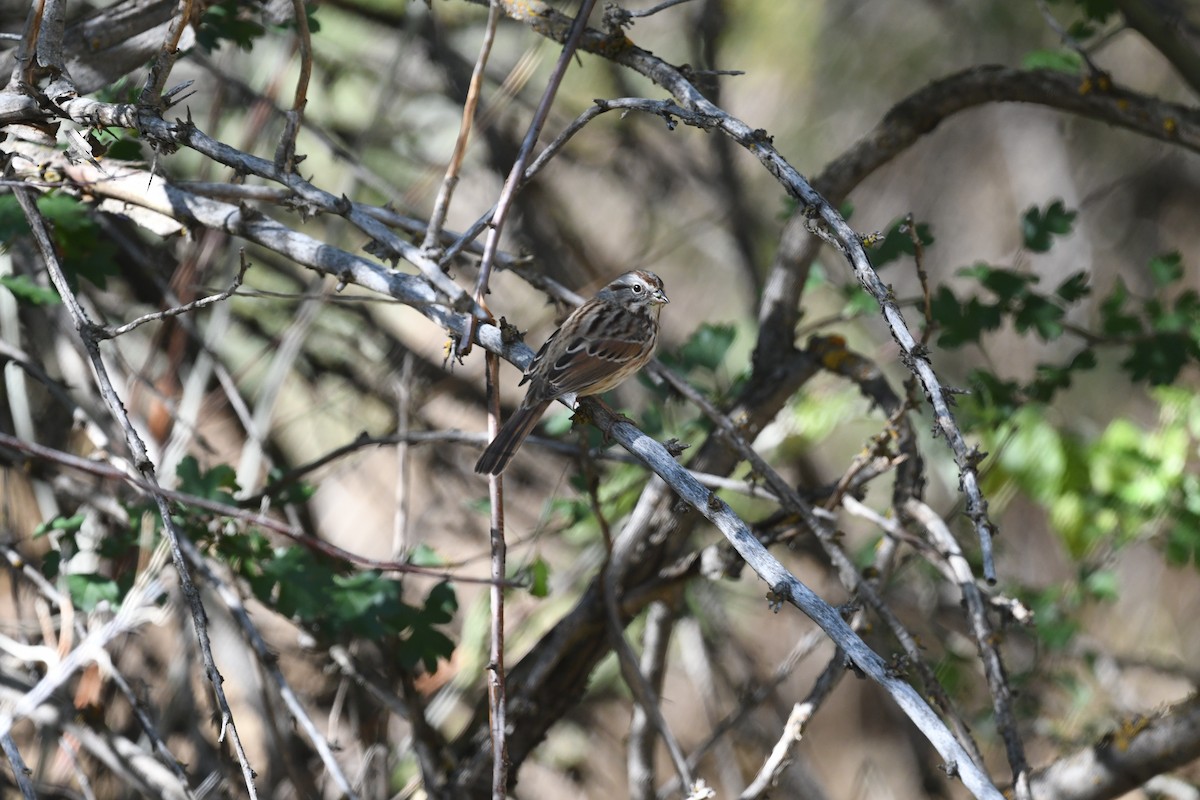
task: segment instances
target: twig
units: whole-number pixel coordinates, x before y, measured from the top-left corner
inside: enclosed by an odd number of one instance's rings
[[[187,797],[191,800],[193,796],[188,788],[188,778],[184,773],[179,761],[170,751],[164,739],[147,713],[142,703],[122,673],[110,663],[107,675],[129,703],[130,709],[161,760],[174,774]],[[72,607],[69,597],[63,595],[15,549],[9,545],[0,544],[0,551],[12,569],[28,581],[45,600],[59,607],[64,613]],[[75,635],[81,639],[86,635],[82,620],[75,618]]]
[[[58,464],[93,475],[124,482],[148,495],[234,519],[284,535],[296,542],[324,555],[366,568],[387,572],[409,573],[466,583],[492,583],[490,578],[464,576],[451,571],[422,567],[402,562],[382,561],[358,555],[312,536],[297,528],[265,515],[190,494],[167,489],[104,463],[89,460],[19,439],[0,432],[0,446],[46,461]],[[500,585],[507,587],[518,585],[510,581],[505,581]]]
[[[131,790],[144,796],[172,800],[193,800],[185,783],[180,783],[172,772],[138,744],[111,732],[101,732],[79,718],[78,711],[68,703],[60,703],[53,698],[31,711],[28,719],[41,730],[59,730],[63,737],[69,737],[101,763],[127,782]],[[23,695],[14,685],[11,674],[10,680],[0,684],[0,704],[9,705],[19,701]]]
[[[518,188],[525,165],[537,141],[579,37],[584,29],[595,0],[583,0],[573,27],[574,35],[569,37],[549,78],[540,103],[531,120],[527,133],[499,197],[482,257],[474,294],[475,303],[486,310],[485,297],[488,292],[489,280],[508,210]],[[491,590],[492,626],[488,689],[493,764],[492,777],[493,800],[504,800],[507,787],[508,761],[506,737],[503,641],[503,593],[497,583]],[[505,578],[505,556],[502,476],[491,475],[488,481],[491,506],[492,577],[496,582]],[[493,353],[486,356],[487,388],[489,399],[489,435],[494,438],[499,428],[499,361]],[[470,316],[465,319],[467,330],[461,333],[456,348],[460,358],[470,350],[475,339],[476,317]],[[492,0],[493,12],[500,6],[499,0]]]
[[[782,771],[790,762],[792,749],[801,741],[804,727],[812,712],[812,704],[806,703],[795,703],[784,725],[782,734],[755,777],[739,796],[739,800],[756,800],[761,797],[774,785]]]
[[[1036,772],[1031,778],[1031,793],[1034,800],[1098,800],[1120,796],[1140,786],[1147,777],[1177,769],[1200,756],[1200,695],[1194,694],[1187,699],[1151,717],[1140,717],[1124,721],[1119,728],[1091,746],[1058,760],[1047,768]]]
[[[76,95],[76,88],[67,69],[66,60],[63,51],[67,1],[63,0],[44,0],[43,4],[44,12],[36,47],[36,65],[50,71],[51,83],[46,88],[46,96],[56,101]]]
[[[409,549],[408,537],[410,494],[409,480],[410,464],[410,447],[408,441],[402,440],[397,442],[395,457],[397,469],[394,507],[393,536],[391,559],[397,561],[402,560]],[[399,376],[395,382],[397,406],[397,429],[402,435],[408,432],[411,424],[411,408],[413,401],[413,354],[410,350],[403,356]]]
[[[89,357],[99,389],[114,419],[123,432],[135,466],[143,481],[149,485],[165,529],[181,587],[188,602],[207,677],[213,687],[221,715],[221,730],[230,734],[250,798],[257,798],[254,775],[237,732],[232,713],[221,684],[223,680],[215,664],[208,635],[206,616],[201,598],[192,578],[182,549],[183,537],[174,520],[156,478],[154,466],[113,385],[102,360],[98,342],[94,335],[95,326],[87,317],[74,295],[63,271],[43,217],[37,207],[31,189],[13,189],[14,193],[25,214],[46,267]]]
[[[181,180],[173,183],[178,189],[198,195],[223,200],[250,200],[286,204],[293,199],[293,192],[283,187],[208,181]],[[401,214],[388,207],[362,204],[363,212],[385,224],[413,235],[424,235],[429,225],[421,219]],[[481,222],[478,231],[472,236],[443,228],[439,235],[439,242],[453,246],[453,251],[448,258],[445,253],[438,263],[445,265],[462,251],[467,250],[476,255],[482,255],[482,247],[473,240],[487,224]],[[507,252],[496,252],[496,262],[507,269],[517,269],[530,259]],[[531,174],[532,166],[526,173],[526,180]],[[550,285],[560,287],[556,282],[549,281]]]
[[[398,236],[372,216],[359,204],[317,188],[294,172],[286,173],[276,168],[273,162],[239,151],[204,134],[190,120],[169,123],[142,107],[104,104],[85,97],[66,102],[68,113],[86,123],[135,128],[161,146],[186,145],[209,158],[246,174],[252,174],[282,184],[293,191],[296,205],[312,213],[322,211],[342,216],[378,243],[375,249],[388,258],[403,258],[419,268],[427,284],[437,289],[457,313],[482,313],[467,294],[415,245]],[[226,213],[224,220],[207,226],[243,236],[265,220],[236,208],[233,214]],[[412,277],[394,272],[386,273],[379,265],[359,259],[386,278],[381,287],[386,293],[395,295],[385,287],[390,283],[404,283]],[[177,214],[195,210],[185,202],[167,206]],[[108,180],[110,176],[92,173],[83,181],[93,183]],[[313,254],[295,259],[301,263],[312,263]],[[356,273],[351,278],[361,284]],[[174,190],[166,186],[168,195]]]
[[[663,0],[665,1],[648,9],[624,12],[631,18],[643,18],[651,16],[674,6],[689,2],[691,0]]]
[[[178,306],[145,315],[118,327],[108,326],[97,326],[94,335],[101,339],[110,339],[119,337],[149,322],[175,317],[225,300],[234,295],[241,286],[246,272],[250,265],[243,250],[241,254],[241,263],[238,273],[229,288],[219,293]]]
[[[471,76],[463,109],[458,136],[432,211],[422,246],[427,251],[433,250],[440,238],[453,193],[459,180],[459,172],[467,147],[479,99],[485,68],[490,54],[501,13],[499,2],[491,2],[479,52]]]
[[[790,652],[775,668],[770,677],[741,700],[736,708],[712,726],[703,742],[688,755],[689,764],[696,766],[708,751],[722,738],[732,731],[755,709],[763,703],[777,690],[780,685],[792,675],[798,665],[814,651],[826,638],[819,629],[813,629],[801,636]],[[669,791],[676,787],[672,784],[667,784],[657,795],[660,800],[665,800]]]
[[[9,736],[14,722],[30,715],[79,670],[91,663],[108,663],[106,648],[116,639],[160,617],[158,602],[165,589],[160,577],[166,558],[167,547],[160,546],[150,564],[140,574],[112,619],[94,629],[61,659],[51,647],[35,648],[40,655],[25,652],[21,660],[42,660],[48,665],[45,675],[15,703],[0,713],[0,741]],[[9,641],[3,646],[11,652],[19,644]]]
[[[191,23],[193,0],[182,0],[180,12],[173,19],[170,28],[157,56],[148,74],[139,99],[139,105],[153,108],[161,105],[163,101],[162,92],[172,68],[179,54],[178,46],[184,30]]]
[[[8,90],[20,91],[21,83],[31,87],[34,83],[34,72],[37,43],[46,8],[46,0],[34,0],[29,13],[26,17],[24,29],[20,37],[14,61],[14,67],[7,86]]]
[[[444,756],[445,742],[437,731],[431,726],[426,718],[420,695],[414,691],[410,676],[402,675],[400,682],[404,697],[398,696],[378,679],[363,672],[343,645],[334,645],[329,652],[330,656],[344,674],[353,680],[391,713],[408,721],[412,728],[413,748],[416,755],[427,795],[435,800],[442,798],[444,775],[441,766]]]
[[[65,733],[59,736],[60,749],[66,753],[81,789],[86,800],[97,800],[91,786],[91,782],[83,769],[77,740],[69,734]]]
[[[780,499],[784,508],[797,514],[815,535],[820,546],[835,568],[844,587],[858,596],[880,617],[903,647],[906,654],[919,671],[928,691],[951,720],[962,745],[969,752],[976,763],[982,765],[983,761],[969,729],[938,682],[935,674],[926,663],[916,642],[869,581],[863,580],[849,557],[837,542],[834,530],[814,513],[813,508],[743,437],[735,424],[689,384],[670,371],[662,368],[658,372],[672,387],[700,409],[716,426],[737,453],[749,463],[754,471]]]
[[[873,652],[842,619],[840,615],[783,567],[757,540],[748,528],[721,499],[694,480],[673,458],[664,447],[627,422],[621,421],[600,404],[585,398],[582,404],[596,422],[623,446],[641,457],[680,497],[718,527],[752,569],[771,587],[770,596],[777,602],[791,602],[817,623],[846,653],[852,664],[880,684],[948,762],[948,768],[961,777],[965,785],[976,797],[1000,800],[1001,796],[987,776],[912,687],[893,672],[879,655]]]
[[[526,183],[546,166],[553,157],[588,123],[607,110],[597,105],[593,105],[578,116],[546,147],[522,174],[520,184]],[[442,255],[440,262],[445,265],[466,247],[470,246],[479,235],[488,227],[497,211],[498,205],[494,205],[482,215],[449,246]],[[498,251],[495,258],[499,259]]]
[[[217,592],[255,654],[260,667],[270,676],[289,713],[316,751],[329,774],[344,796],[353,800],[358,799],[348,779],[335,758],[328,740],[322,735],[282,672],[279,666],[279,660],[251,619],[239,594],[220,576],[212,568],[189,539],[182,541],[185,554],[198,571]]]
[[[293,106],[285,115],[285,126],[276,150],[275,166],[284,173],[294,173],[297,161],[295,149],[297,135],[302,124],[307,100],[307,91],[311,76],[313,59],[311,37],[304,0],[292,0],[293,16],[296,28],[296,39],[300,54],[300,70],[294,95]]]
[[[650,715],[640,702],[634,705],[626,750],[627,778],[631,800],[653,800],[656,772],[654,765],[656,748],[653,734],[656,729]],[[646,612],[643,642],[642,658],[638,668],[656,695],[660,695],[666,668],[666,660],[676,615],[674,604],[666,601],[657,601],[650,604]]]
[[[681,619],[677,627],[678,638],[683,669],[692,684],[705,718],[705,724],[710,727],[722,717],[718,705],[718,689],[713,667],[713,660],[706,643],[700,624],[693,614]],[[714,744],[713,757],[716,772],[720,779],[723,796],[731,796],[739,790],[744,781],[736,762],[736,756],[729,741],[721,738]]]
[[[945,522],[927,504],[911,497],[900,511],[920,524],[947,561],[954,573],[965,606],[975,642],[978,648],[991,695],[996,722],[1005,743],[1007,756],[1012,769],[1017,800],[1030,800],[1030,771],[1012,705],[1012,692],[991,624],[987,617],[987,607],[970,567]]]
[[[109,173],[103,173],[87,164],[67,164],[63,158],[59,163],[64,173],[81,186],[96,194],[120,199],[174,216],[182,221],[235,235],[285,256],[320,273],[367,288],[414,306],[422,306],[436,303],[439,297],[431,285],[420,277],[388,270],[378,263],[330,246],[310,236],[295,231],[250,209],[193,195],[178,189],[159,177],[140,169],[109,166]]]
[[[627,98],[605,102],[612,108],[630,108],[657,115],[675,116],[696,127],[721,130],[755,155],[794,197],[805,205],[828,230],[813,227],[812,232],[830,237],[850,263],[860,283],[879,304],[881,312],[901,350],[901,359],[920,382],[934,411],[935,429],[947,439],[959,470],[968,516],[974,524],[980,544],[984,575],[990,584],[995,581],[992,545],[994,527],[987,514],[987,506],[979,486],[977,464],[982,457],[976,448],[968,446],[954,418],[949,397],[933,369],[926,349],[914,339],[889,289],[874,270],[858,236],[835,209],[770,145],[769,138],[709,103],[693,89],[689,104],[694,110],[686,110],[672,103]]]
[[[236,473],[237,483],[246,494],[259,484],[261,467],[265,455],[264,446],[269,437],[275,406],[307,338],[320,312],[325,307],[325,294],[318,297],[304,300],[281,336],[263,376],[256,397],[250,425],[245,431],[246,435]],[[308,288],[315,289],[321,280],[318,276]]]
[[[823,640],[822,631],[814,629],[801,637],[791,651],[776,667],[770,678],[757,688],[732,712],[714,726],[705,741],[689,755],[689,763],[696,764],[714,744],[731,731],[754,709],[767,700],[794,671],[801,661],[808,657]],[[814,684],[813,688],[803,702],[804,714],[801,729],[829,695],[847,671],[845,653],[839,647]],[[877,550],[873,566],[875,583],[882,583],[891,571],[897,550],[894,543],[889,540]],[[867,623],[866,615],[859,609],[850,621],[851,628],[858,631]],[[658,793],[659,800],[665,800],[673,786],[669,784]],[[771,769],[781,768],[787,765],[780,761],[771,761]],[[749,791],[759,785],[758,778],[744,791]],[[777,773],[771,773],[770,781],[777,779]],[[764,773],[760,770],[760,778]]]
[[[31,771],[25,763],[15,742],[10,733],[5,733],[0,739],[0,746],[9,762],[12,770],[14,781],[20,790],[24,800],[36,800],[37,796],[35,788],[30,778]]]
[[[476,282],[475,294],[477,298],[487,294],[491,272],[500,237],[512,202],[523,178],[526,164],[531,156],[566,70],[587,25],[587,21],[596,0],[582,0],[557,62],[549,77],[540,102],[530,122],[526,135],[497,201]],[[464,336],[464,345],[469,348],[472,339]],[[492,0],[494,4],[500,5],[500,0]]]
[[[808,721],[829,696],[846,672],[842,662],[843,654],[839,649],[815,682],[812,689],[803,701],[794,705],[785,724],[782,735],[755,777],[740,796],[738,800],[754,800],[763,796],[773,785],[789,762],[791,751],[800,740]]]
[[[1104,71],[1097,66],[1080,42],[1057,20],[1049,8],[1045,0],[1036,0],[1037,7],[1046,23],[1059,37],[1063,44],[1079,55],[1093,75],[1105,75]]]
[[[492,760],[492,800],[506,800],[508,769],[505,672],[504,659],[504,597],[502,587],[497,583],[490,589],[490,612],[489,661],[486,667]],[[502,475],[490,475],[488,481],[490,508],[489,540],[491,553],[491,576],[494,581],[503,581],[506,573],[506,544],[504,534],[504,497]],[[488,353],[485,360],[488,414],[489,439],[494,438],[500,428],[499,382],[499,359],[494,353]]]
[[[601,583],[608,624],[608,631],[622,676],[641,710],[661,738],[669,753],[681,785],[690,788],[695,784],[690,767],[676,738],[670,729],[661,710],[658,695],[647,676],[640,668],[636,656],[624,635],[624,627],[619,606],[619,590],[616,584],[616,571],[612,568],[613,538],[597,492],[598,478],[588,467],[587,472],[588,496],[592,511],[600,527],[605,543],[605,561],[601,571]]]

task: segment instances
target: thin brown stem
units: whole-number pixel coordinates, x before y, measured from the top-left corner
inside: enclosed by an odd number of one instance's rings
[[[462,162],[465,155],[479,101],[485,68],[494,42],[496,29],[502,13],[499,3],[494,0],[490,6],[479,53],[472,72],[463,109],[458,136],[433,208],[422,246],[427,251],[434,249],[440,238],[453,194],[458,182]]]
[[[300,57],[300,70],[294,95],[292,108],[286,114],[285,128],[276,151],[275,160],[276,167],[286,174],[294,172],[297,161],[295,149],[297,135],[302,124],[307,100],[307,93],[312,71],[313,58],[311,37],[304,0],[293,0],[293,16],[296,27],[296,39]]]

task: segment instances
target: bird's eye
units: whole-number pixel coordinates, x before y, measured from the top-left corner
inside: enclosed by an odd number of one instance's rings
[[[643,291],[643,287],[639,284],[635,284],[631,287],[634,293],[640,293]]]

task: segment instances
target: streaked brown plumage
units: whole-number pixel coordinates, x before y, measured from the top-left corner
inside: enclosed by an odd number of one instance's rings
[[[497,475],[501,473],[551,402],[568,393],[580,396],[594,395],[609,391],[637,372],[652,358],[658,339],[658,320],[662,305],[668,303],[660,277],[651,272],[639,270],[626,273],[606,286],[594,297],[575,310],[547,340],[532,361],[521,383],[531,384],[520,406],[502,427],[475,464],[475,472]]]

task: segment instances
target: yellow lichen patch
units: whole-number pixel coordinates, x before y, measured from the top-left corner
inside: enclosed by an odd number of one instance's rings
[[[1126,751],[1134,739],[1149,727],[1150,719],[1139,715],[1130,719],[1123,720],[1117,730],[1113,732],[1110,739],[1112,746],[1121,751]]]

